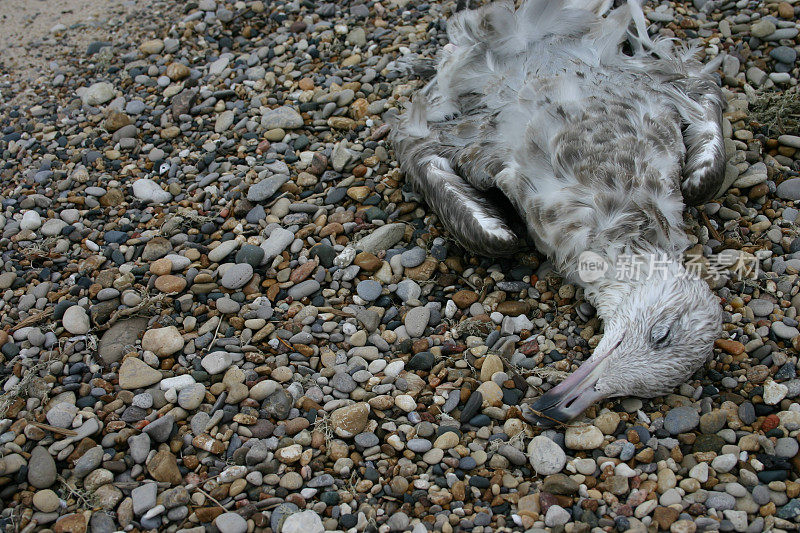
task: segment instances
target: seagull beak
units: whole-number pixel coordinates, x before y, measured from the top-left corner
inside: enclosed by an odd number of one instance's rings
[[[583,363],[579,368],[558,385],[536,400],[531,407],[525,410],[523,417],[531,423],[543,427],[551,427],[560,422],[565,423],[580,415],[587,407],[606,396],[595,388],[605,370],[604,362],[622,342],[623,334],[610,348],[599,356],[591,358]]]

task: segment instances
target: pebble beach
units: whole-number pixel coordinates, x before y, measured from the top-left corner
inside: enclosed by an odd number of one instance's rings
[[[695,46],[706,62],[723,55],[718,77],[728,103],[723,126],[727,156],[725,185],[715,201],[686,209],[686,233],[725,314],[712,360],[669,395],[653,399],[617,398],[594,405],[572,423],[545,430],[523,421],[520,410],[579,366],[602,337],[602,326],[579,286],[566,283],[533,248],[506,259],[470,255],[453,241],[419,195],[405,183],[387,139],[392,120],[425,81],[425,70],[446,41],[445,27],[456,1],[367,0],[111,1],[100,11],[75,8],[35,22],[39,1],[27,3],[25,16],[2,15],[1,24],[31,24],[23,42],[0,58],[0,530],[5,532],[106,533],[124,531],[251,533],[394,532],[596,532],[797,531],[800,523],[800,235],[799,1],[701,0],[644,4],[650,32]],[[742,276],[742,264],[756,266],[754,275]]]

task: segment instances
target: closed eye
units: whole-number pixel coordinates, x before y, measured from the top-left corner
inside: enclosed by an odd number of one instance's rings
[[[670,334],[670,330],[669,326],[657,326],[652,329],[651,334],[651,343],[656,346],[662,346],[666,344],[668,340]]]

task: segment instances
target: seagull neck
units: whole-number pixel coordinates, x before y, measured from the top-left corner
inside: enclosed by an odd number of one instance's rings
[[[652,276],[674,276],[684,269],[681,258],[681,254],[651,246],[647,249],[629,250],[611,250],[602,255],[608,266],[608,270],[600,277],[591,281],[582,281],[586,296],[597,309],[599,317],[605,320],[613,316],[632,293],[636,292],[637,288],[647,283]]]
[[[616,280],[613,277],[605,278],[586,284],[585,290],[585,294],[588,300],[594,305],[597,310],[598,317],[605,321],[611,318],[622,305],[634,289],[634,284]]]

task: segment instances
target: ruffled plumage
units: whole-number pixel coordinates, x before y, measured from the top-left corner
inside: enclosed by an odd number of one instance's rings
[[[724,161],[721,127],[722,94],[708,71],[694,57],[695,50],[678,47],[672,40],[649,38],[640,5],[633,1],[602,16],[609,4],[605,0],[528,0],[515,10],[512,2],[495,2],[479,9],[457,13],[448,23],[449,44],[440,54],[436,76],[414,98],[393,129],[392,140],[403,171],[437,213],[444,224],[467,249],[486,255],[506,255],[518,248],[521,232],[502,215],[504,208],[495,206],[485,191],[498,189],[525,220],[526,229],[540,251],[547,254],[564,274],[572,275],[578,254],[589,249],[613,260],[616,254],[654,248],[678,254],[689,244],[682,229],[683,202],[702,202],[719,189]]]

